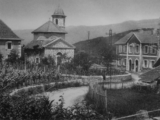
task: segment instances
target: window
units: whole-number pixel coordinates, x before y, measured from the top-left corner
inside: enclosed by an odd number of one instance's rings
[[[7,49],[10,49],[8,50],[12,49],[12,42],[7,42],[7,47],[6,45]]]
[[[139,45],[137,44],[135,48],[136,53],[139,53]]]
[[[123,64],[122,62],[123,66],[126,66],[126,59],[123,59]]]
[[[143,67],[146,68],[148,67],[148,62],[149,61],[145,60],[143,62]]]
[[[151,61],[150,62],[150,68],[153,68],[155,61],[153,60]]]
[[[147,44],[145,47],[144,45],[144,53],[147,54],[149,49],[148,48]]]
[[[156,54],[157,50],[155,45],[153,45],[152,47],[151,45],[150,52],[150,53],[155,54]]]
[[[129,45],[129,53],[133,53],[133,45],[131,45],[133,44]]]
[[[58,19],[56,19],[56,25],[58,25]]]
[[[126,53],[127,49],[127,46],[125,45],[123,45],[123,53]]]
[[[120,60],[117,60],[118,64],[119,66],[120,64]]]
[[[119,45],[119,53],[123,52],[122,51],[122,45]]]

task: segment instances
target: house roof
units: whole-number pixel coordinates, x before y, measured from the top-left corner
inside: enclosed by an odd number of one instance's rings
[[[61,28],[55,24],[51,21],[49,21],[45,23],[41,26],[33,31],[32,33],[50,33],[48,32],[53,33],[61,33],[65,34],[68,33],[64,30],[66,29]]]
[[[160,57],[155,63],[153,67],[158,67],[160,64]]]
[[[34,47],[43,48],[54,48],[54,47],[51,47],[51,45],[55,45],[58,41],[60,41],[67,45],[69,47],[62,47],[65,48],[69,48],[74,49],[75,47],[67,42],[61,38],[57,37],[54,36],[53,38],[51,35],[51,37],[47,39],[46,37],[44,40],[39,39],[41,40],[37,39],[38,40],[33,40],[28,44],[27,44],[25,48],[30,49],[34,49]],[[56,48],[57,48],[56,46],[55,49]]]
[[[142,74],[141,76],[140,74],[140,79],[141,77],[140,81],[150,83],[154,81],[156,79],[160,77],[160,66],[157,67],[147,72]]]
[[[118,44],[116,45],[121,44],[126,44],[133,35],[142,43],[158,43],[158,39],[156,35],[153,35],[141,33],[136,32],[132,32],[128,34],[119,40],[114,44]]]
[[[21,39],[7,26],[1,19],[0,22],[0,40],[23,40]]]

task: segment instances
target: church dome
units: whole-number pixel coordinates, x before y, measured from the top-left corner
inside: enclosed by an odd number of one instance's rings
[[[54,15],[65,16],[63,9],[62,10],[59,6],[54,12],[53,16]]]

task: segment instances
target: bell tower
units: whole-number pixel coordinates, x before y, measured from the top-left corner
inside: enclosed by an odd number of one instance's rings
[[[59,7],[55,10],[53,15],[52,16],[52,22],[61,28],[65,28],[65,19],[66,17],[63,10],[58,6]]]

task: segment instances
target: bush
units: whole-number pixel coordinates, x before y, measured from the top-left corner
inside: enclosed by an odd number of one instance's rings
[[[38,120],[42,120],[46,119],[51,120],[52,116],[52,102],[54,101],[49,101],[49,99],[47,97],[41,96],[35,98],[33,97],[29,97],[25,95],[24,95],[20,97],[1,96],[2,101],[0,101],[0,119],[7,120],[29,120],[27,119],[33,120],[37,119]]]

